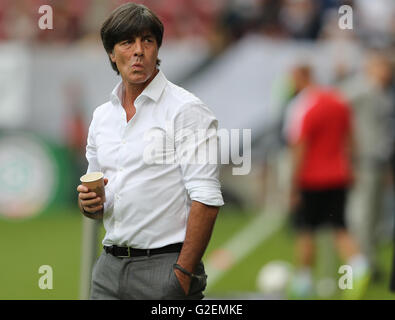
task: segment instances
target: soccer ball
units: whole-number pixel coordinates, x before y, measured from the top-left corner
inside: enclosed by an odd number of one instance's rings
[[[263,266],[259,272],[257,278],[257,286],[260,292],[264,294],[279,298],[285,296],[287,289],[292,277],[293,269],[291,264],[285,261],[272,261]]]

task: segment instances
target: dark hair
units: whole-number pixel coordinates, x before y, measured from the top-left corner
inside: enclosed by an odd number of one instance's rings
[[[144,32],[148,31],[152,33],[156,40],[159,49],[161,45],[163,37],[164,28],[162,23],[156,15],[148,8],[141,4],[127,3],[115,9],[104,22],[101,28],[101,38],[105,49],[108,54],[112,53],[115,45],[116,44],[122,41],[131,39],[143,35]],[[119,74],[119,71],[115,63],[110,60],[110,62],[113,69]],[[157,65],[158,67],[161,61],[157,58]]]

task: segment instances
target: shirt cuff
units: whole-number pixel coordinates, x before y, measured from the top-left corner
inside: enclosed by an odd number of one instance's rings
[[[201,186],[199,187],[193,187],[189,189],[188,190],[189,195],[191,199],[191,200],[200,202],[207,205],[211,206],[215,206],[219,207],[224,205],[224,203],[222,195],[220,189],[213,187]]]

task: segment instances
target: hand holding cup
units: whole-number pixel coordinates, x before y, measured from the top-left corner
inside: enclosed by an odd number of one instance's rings
[[[103,173],[99,172],[93,172],[85,175],[80,178],[81,184],[77,188],[79,195],[78,197],[80,205],[84,212],[83,212],[87,217],[92,218],[98,219],[102,218],[103,212],[103,205],[106,200],[105,197],[105,191],[104,186],[108,184],[108,179],[104,177]]]

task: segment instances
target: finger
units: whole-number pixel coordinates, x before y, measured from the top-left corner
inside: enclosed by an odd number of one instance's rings
[[[98,205],[100,206],[88,207],[83,206],[85,207],[83,207],[85,211],[90,213],[94,213],[102,209],[103,207],[103,205]]]
[[[88,193],[79,193],[79,196],[80,200],[89,200],[93,199],[97,197],[96,193],[92,192]]]
[[[102,198],[98,197],[90,200],[81,200],[82,207],[83,206],[94,206],[98,204],[101,204],[101,199]]]
[[[86,186],[82,185],[78,185],[77,187],[77,191],[80,192],[85,192],[83,193],[89,192],[89,190]]]

